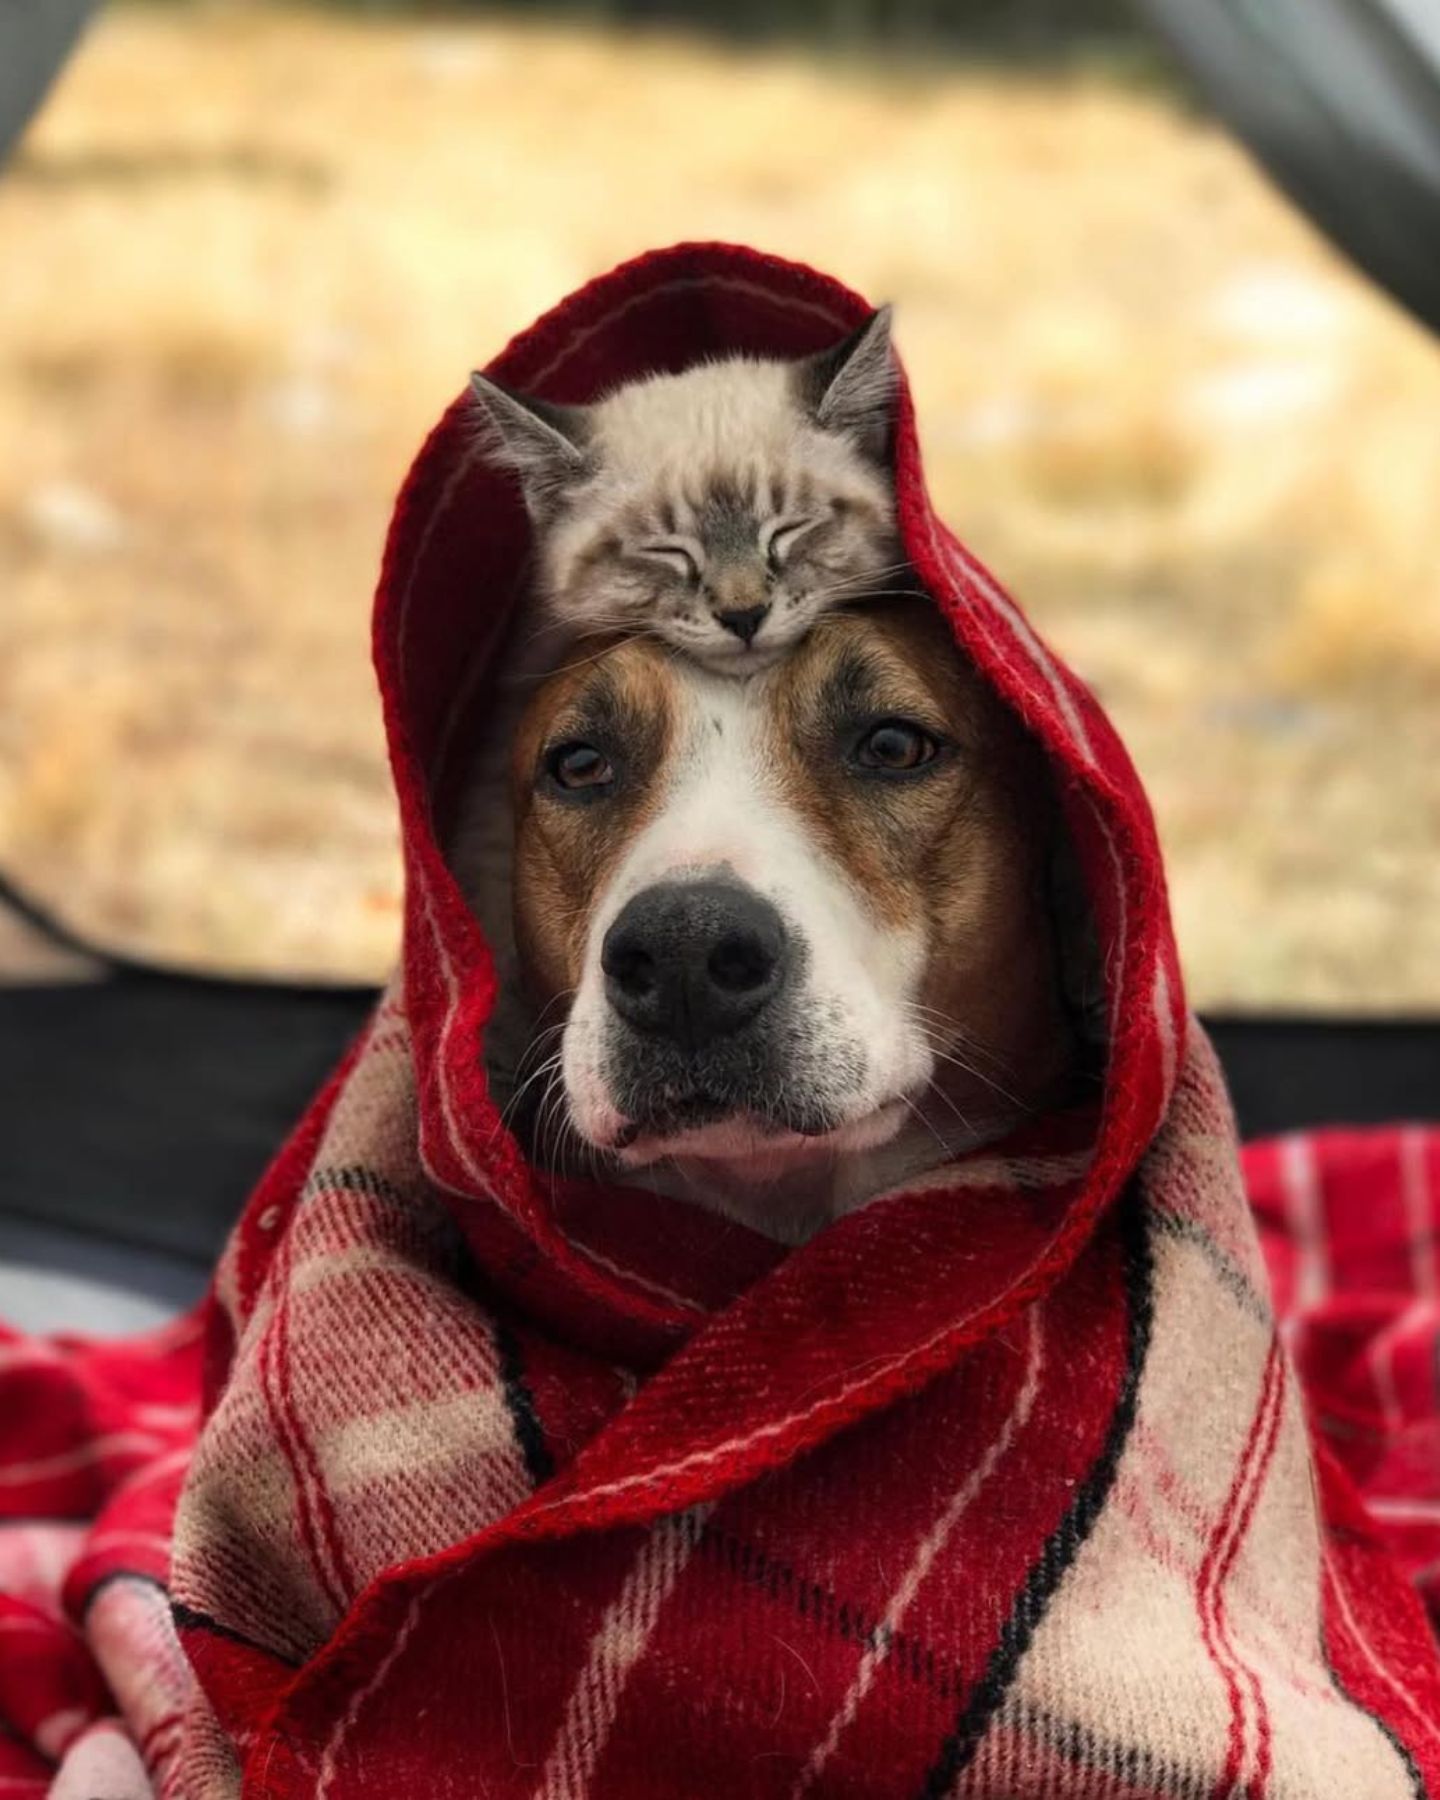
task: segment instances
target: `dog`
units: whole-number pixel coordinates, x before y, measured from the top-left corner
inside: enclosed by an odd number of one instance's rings
[[[797,1242],[876,1194],[1007,1132],[1026,1115],[1053,1104],[1074,1075],[1075,1051],[1049,898],[1055,810],[1038,749],[961,659],[946,624],[924,596],[906,596],[831,613],[778,664],[742,682],[716,674],[645,637],[615,636],[539,682],[525,699],[509,745],[509,1050],[492,1046],[492,1079],[528,1149],[555,1168],[571,1162],[708,1206],[786,1242]],[[474,856],[477,818],[495,811],[486,782],[472,778],[460,808],[454,865],[483,921],[486,883]]]

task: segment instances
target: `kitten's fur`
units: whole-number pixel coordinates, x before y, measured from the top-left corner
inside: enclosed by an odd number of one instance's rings
[[[793,362],[734,357],[627,383],[591,406],[561,406],[512,393],[479,373],[471,379],[493,458],[516,471],[534,525],[540,593],[553,621],[579,635],[603,631],[651,632],[715,670],[743,674],[770,662],[805,634],[824,609],[902,585],[905,562],[895,529],[889,462],[894,384],[889,308],[881,308],[860,330],[829,351]]]

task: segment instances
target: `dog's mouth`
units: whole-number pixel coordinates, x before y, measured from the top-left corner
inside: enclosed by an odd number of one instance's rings
[[[693,1093],[639,1118],[625,1118],[609,1147],[624,1166],[641,1167],[663,1160],[707,1162],[763,1177],[800,1163],[873,1147],[893,1137],[905,1117],[906,1101],[898,1098],[851,1119],[823,1107],[767,1109],[739,1106],[709,1094]]]
[[[628,1151],[641,1144],[662,1144],[703,1133],[712,1136],[727,1130],[762,1142],[779,1137],[819,1138],[834,1130],[842,1121],[843,1109],[823,1097],[804,1092],[804,1084],[794,1078],[784,1082],[771,1072],[769,1060],[754,1068],[728,1067],[723,1059],[707,1058],[711,1066],[673,1066],[663,1071],[642,1064],[629,1068],[611,1087],[618,1114],[625,1120],[613,1148]]]
[[[668,1161],[703,1163],[750,1181],[799,1165],[884,1143],[896,1133],[906,1105],[897,1088],[872,1085],[873,1054],[840,1029],[821,1001],[804,1004],[792,996],[778,1004],[765,1004],[739,1028],[695,1045],[628,1026],[612,1017],[600,1068],[581,1071],[570,1093],[573,1123],[582,1137],[630,1169]]]

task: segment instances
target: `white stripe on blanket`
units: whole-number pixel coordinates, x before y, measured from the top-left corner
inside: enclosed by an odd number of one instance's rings
[[[561,1725],[536,1792],[536,1800],[583,1800],[612,1729],[625,1683],[653,1633],[664,1603],[694,1551],[712,1507],[706,1505],[660,1519],[650,1530],[614,1603],[608,1608],[591,1643],[586,1664],[566,1706]]]
[[[1031,1415],[1039,1387],[1043,1361],[1043,1307],[1031,1308],[1025,1374],[1014,1403],[995,1438],[921,1540],[912,1561],[887,1602],[883,1619],[862,1658],[850,1688],[823,1739],[817,1744],[791,1794],[794,1800],[808,1792],[827,1764],[863,1702],[891,1648],[905,1616],[924,1579],[976,1497],[992,1477]]]

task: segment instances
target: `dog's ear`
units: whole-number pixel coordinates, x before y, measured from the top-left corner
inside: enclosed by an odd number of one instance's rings
[[[802,389],[821,428],[847,436],[876,463],[884,463],[889,448],[897,371],[891,345],[892,309],[887,305],[880,307],[866,323],[839,344],[804,360],[799,367]]]
[[[492,460],[516,472],[528,510],[537,521],[547,518],[568,489],[588,475],[588,408],[564,406],[516,393],[477,371],[471,375],[470,385]]]

